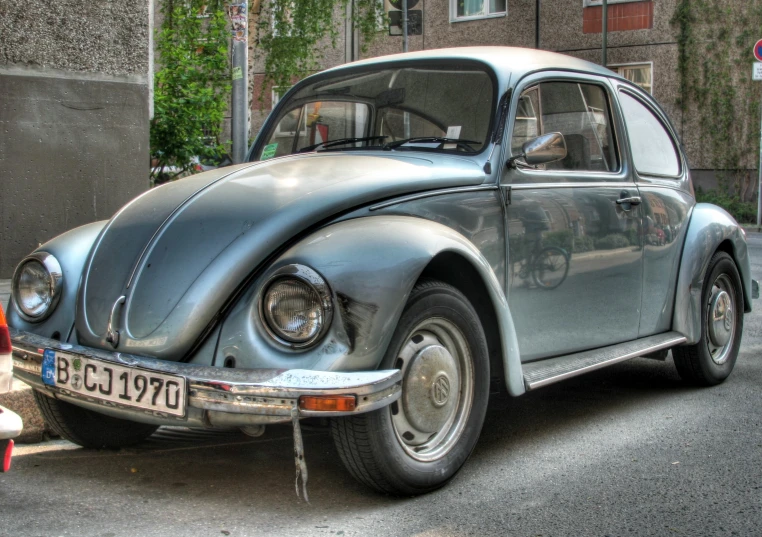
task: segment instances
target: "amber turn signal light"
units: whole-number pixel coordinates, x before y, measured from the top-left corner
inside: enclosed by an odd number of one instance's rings
[[[299,408],[302,410],[316,411],[337,412],[337,411],[346,412],[354,411],[356,407],[356,397],[353,395],[327,395],[325,396],[301,396],[299,399]]]

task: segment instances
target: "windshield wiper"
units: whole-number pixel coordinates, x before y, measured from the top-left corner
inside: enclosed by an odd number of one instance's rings
[[[345,138],[323,142],[302,148],[297,152],[306,152],[314,150],[318,148],[323,148],[323,149],[335,146],[365,141],[377,140],[382,140],[388,137],[384,135],[378,135],[376,136],[349,138]]]
[[[481,145],[481,142],[476,141],[450,138],[444,137],[430,136],[428,137],[416,137],[394,141],[384,145],[383,149],[388,150],[395,149],[409,143],[433,143],[437,142],[441,145],[448,144],[454,144],[459,147],[463,147],[472,152],[477,152],[467,144],[474,144]]]

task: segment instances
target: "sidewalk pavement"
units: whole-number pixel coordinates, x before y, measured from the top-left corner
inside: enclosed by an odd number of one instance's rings
[[[14,379],[11,391],[0,395],[0,404],[17,413],[22,419],[24,428],[22,434],[15,441],[19,443],[35,443],[40,442],[50,436],[50,432],[45,423],[34,400],[31,387],[18,380]],[[11,289],[11,279],[0,279],[0,303],[7,312]]]

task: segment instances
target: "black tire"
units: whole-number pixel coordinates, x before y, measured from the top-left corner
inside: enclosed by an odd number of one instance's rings
[[[543,289],[550,290],[557,288],[565,280],[569,270],[569,258],[567,253],[564,249],[554,246],[550,246],[541,249],[533,261],[532,276],[537,286]]]
[[[484,333],[475,310],[464,295],[453,287],[438,281],[425,280],[415,286],[405,307],[380,368],[403,370],[403,394],[397,402],[374,412],[332,420],[332,436],[342,461],[351,474],[361,483],[384,493],[409,496],[425,493],[443,486],[458,472],[473,450],[480,434],[487,407],[490,380],[488,351]]]
[[[105,448],[115,449],[136,444],[147,438],[156,431],[158,427],[154,425],[139,423],[107,416],[48,396],[35,390],[34,395],[37,404],[45,420],[52,429],[62,437],[83,447],[96,449]]]
[[[679,374],[684,381],[699,386],[712,386],[722,383],[731,373],[737,359],[743,330],[743,313],[744,305],[741,279],[733,259],[726,252],[717,252],[709,262],[702,291],[701,332],[700,340],[696,344],[672,348],[674,363]],[[712,312],[716,313],[723,309],[720,304],[713,306],[717,302],[722,302],[724,297],[717,296],[723,291],[727,296],[731,307],[729,318],[727,312],[713,321],[721,328],[710,328]],[[729,331],[728,342],[721,346],[716,339],[721,338],[723,329]]]

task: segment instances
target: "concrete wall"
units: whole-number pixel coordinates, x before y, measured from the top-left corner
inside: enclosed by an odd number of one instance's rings
[[[9,277],[19,260],[39,244],[73,227],[109,217],[126,202],[148,188],[149,98],[149,5],[148,0],[132,2],[73,0],[58,2],[43,0],[4,0],[0,13],[0,278]]]

